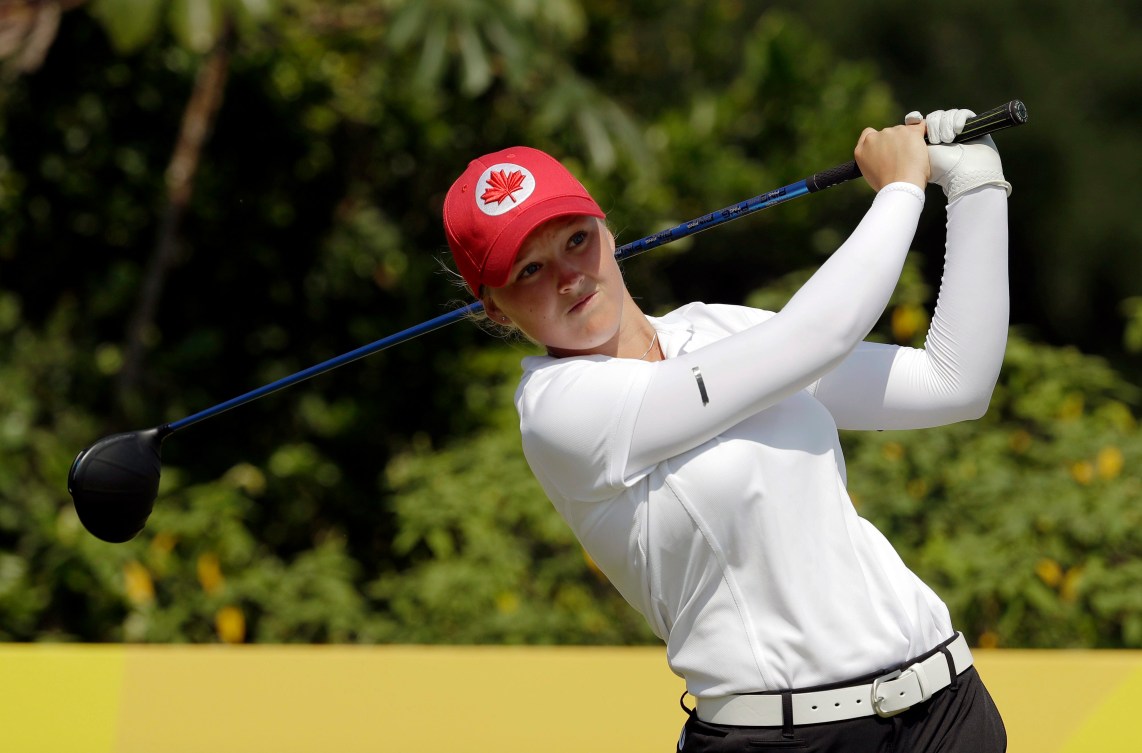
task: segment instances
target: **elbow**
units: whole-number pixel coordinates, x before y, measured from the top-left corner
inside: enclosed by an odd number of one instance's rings
[[[872,328],[854,319],[850,319],[846,321],[822,322],[815,326],[805,327],[795,335],[795,345],[810,347],[827,365],[826,371],[831,369],[848,357]]]
[[[996,383],[992,382],[984,388],[965,391],[952,401],[949,407],[951,422],[970,421],[981,419],[988,412]]]
[[[991,396],[989,392],[986,399],[976,400],[964,405],[962,421],[972,421],[981,419],[985,416],[989,408]]]
[[[989,406],[990,400],[961,400],[951,401],[944,399],[939,406],[922,412],[922,418],[908,423],[906,426],[878,427],[879,428],[923,428],[952,425],[958,423],[978,420],[985,416]]]
[[[964,355],[953,357],[943,348],[926,348],[925,353],[931,368],[933,396],[944,406],[945,411],[953,416],[952,421],[978,420],[987,413],[1000,375],[1005,339],[997,341],[968,357]]]

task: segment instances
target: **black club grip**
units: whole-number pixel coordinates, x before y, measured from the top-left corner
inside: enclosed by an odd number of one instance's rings
[[[1008,128],[1024,124],[1029,118],[1026,106],[1021,100],[1014,100],[975,116],[967,120],[961,133],[956,136],[954,143],[964,142]]]
[[[1012,100],[1005,104],[986,111],[967,120],[961,133],[956,136],[954,143],[966,142],[1004,129],[1024,124],[1029,120],[1027,109],[1022,100]],[[861,177],[861,172],[854,160],[817,173],[806,179],[806,185],[810,193]]]
[[[854,160],[822,171],[805,180],[810,193],[814,192],[855,179],[859,178],[863,175]]]

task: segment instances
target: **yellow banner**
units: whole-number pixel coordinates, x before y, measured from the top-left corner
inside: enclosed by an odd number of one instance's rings
[[[375,753],[391,751],[405,753],[574,753],[578,752],[665,753],[672,750],[685,717],[678,705],[683,683],[666,668],[662,650],[653,648],[160,646],[0,644],[0,753]],[[1006,720],[1012,753],[1128,753],[1142,749],[1142,652],[976,650],[977,666]]]

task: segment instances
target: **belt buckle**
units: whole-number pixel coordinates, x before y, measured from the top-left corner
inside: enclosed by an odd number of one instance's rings
[[[899,678],[904,672],[898,669],[874,679],[871,688],[871,699],[872,707],[876,714],[883,718],[889,718],[904,712],[910,707],[907,707],[893,711],[886,711],[881,708],[881,703],[887,699],[880,692],[880,685],[885,682]]]

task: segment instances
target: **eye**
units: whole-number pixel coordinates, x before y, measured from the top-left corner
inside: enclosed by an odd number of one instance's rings
[[[569,239],[568,244],[571,247],[575,247],[585,243],[588,237],[588,232],[581,230],[574,233]]]
[[[529,277],[539,271],[540,266],[537,262],[532,262],[523,267],[518,274],[517,279],[523,279]]]

